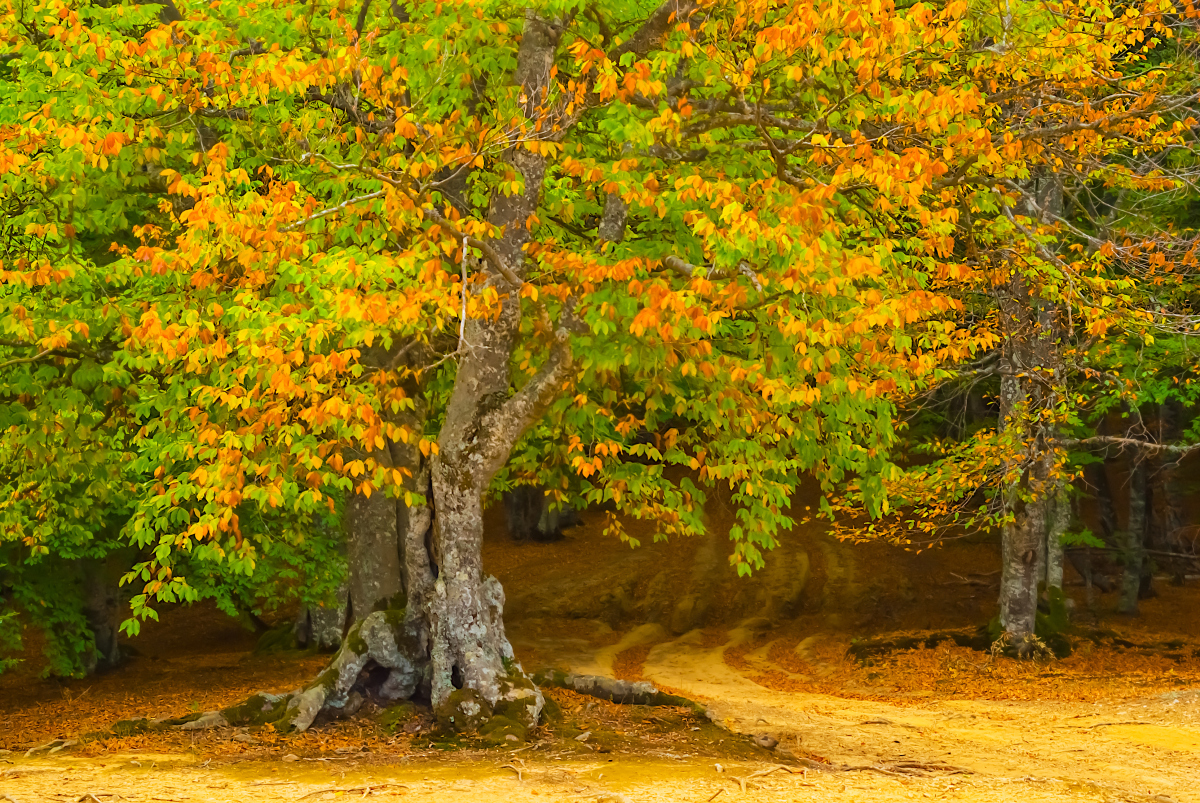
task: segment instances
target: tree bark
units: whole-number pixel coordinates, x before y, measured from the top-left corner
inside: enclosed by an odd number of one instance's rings
[[[469,318],[464,324],[458,369],[430,470],[433,507],[431,548],[427,567],[408,562],[412,582],[421,589],[417,598],[411,590],[409,608],[424,614],[431,667],[431,699],[438,712],[457,705],[457,716],[482,705],[492,709],[505,702],[520,702],[535,723],[542,707],[542,697],[516,664],[502,622],[503,594],[498,580],[484,575],[482,564],[483,496],[496,472],[504,465],[517,441],[562,386],[572,360],[564,331],[559,331],[545,364],[523,388],[511,395],[510,361],[519,336],[521,318],[520,285],[525,273],[524,247],[530,238],[529,221],[539,205],[547,158],[518,145],[506,157],[524,183],[520,193],[494,195],[488,214],[489,222],[502,232],[479,269],[502,294],[495,316]],[[527,11],[514,78],[521,88],[527,125],[539,130],[545,120],[550,74],[561,30]],[[470,690],[471,698],[451,699],[457,690]]]
[[[293,631],[296,643],[303,648],[311,648],[321,651],[332,651],[340,646],[347,627],[350,614],[350,597],[348,585],[344,582],[336,591],[334,600],[328,605],[316,605],[304,608],[299,614]]]
[[[1051,500],[1050,520],[1047,535],[1044,564],[1045,570],[1043,579],[1047,588],[1063,588],[1064,557],[1064,550],[1062,539],[1070,524],[1071,512],[1071,505],[1068,497],[1066,484],[1060,481],[1055,486],[1054,494]]]
[[[117,640],[121,618],[119,590],[115,578],[111,577],[104,561],[93,559],[81,561],[83,592],[83,612],[94,639],[94,649],[87,661],[87,674],[115,667],[120,663],[122,657]]]
[[[1130,475],[1128,518],[1126,529],[1123,533],[1122,546],[1124,557],[1124,568],[1118,612],[1135,617],[1139,613],[1138,602],[1142,583],[1143,565],[1145,560],[1144,539],[1146,528],[1146,512],[1147,482],[1145,460],[1135,458],[1135,464]]]
[[[1043,579],[1047,548],[1054,525],[1054,503],[1061,492],[1059,479],[1055,477],[1054,425],[1043,414],[1053,409],[1062,373],[1058,309],[1039,294],[1039,289],[1030,285],[1019,264],[1009,265],[1010,277],[1000,291],[1000,310],[1005,337],[1001,362],[1000,428],[1016,431],[1020,477],[1005,493],[1005,504],[1011,518],[1002,530],[1002,570],[1000,594],[1000,621],[1018,655],[1026,655],[1034,649],[1039,580]],[[1061,214],[1063,189],[1060,177],[1044,175],[1029,180],[1021,213],[1049,224]]]
[[[1000,589],[1000,622],[1003,630],[1009,634],[1012,646],[1021,654],[1029,652],[1035,629],[1039,578],[1043,551],[1047,542],[1051,494],[1048,485],[1049,471],[1053,466],[1053,453],[1046,451],[1041,434],[1034,430],[1030,411],[1038,406],[1040,392],[1027,377],[1035,363],[1036,355],[1031,343],[1032,333],[1025,331],[1012,338],[1013,354],[1001,361],[1000,419],[1002,428],[1015,431],[1022,443],[1019,455],[1022,461],[1021,476],[1018,482],[1007,490],[1005,502],[1012,518],[1002,528],[1002,569]],[[1013,318],[1028,311],[1028,305],[1019,302],[1009,304],[1013,309]],[[1020,300],[1025,288],[1018,286],[1010,298]]]
[[[360,621],[374,611],[403,606],[401,557],[398,527],[398,499],[376,488],[369,496],[361,492],[350,493],[346,503],[345,519],[347,554],[349,566],[349,591],[352,622]],[[375,449],[370,455],[378,465],[391,469],[393,465],[391,450]]]

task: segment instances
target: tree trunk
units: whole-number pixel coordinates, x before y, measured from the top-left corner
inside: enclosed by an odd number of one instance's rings
[[[332,651],[340,646],[349,623],[350,609],[350,597],[348,584],[344,583],[337,590],[334,598],[329,605],[314,605],[303,609],[297,619],[293,631],[296,643],[303,648],[311,648],[321,651]]]
[[[1038,583],[1043,575],[1044,556],[1054,524],[1054,501],[1059,494],[1059,479],[1055,477],[1054,424],[1043,414],[1053,409],[1062,375],[1062,362],[1058,343],[1060,327],[1057,308],[1041,296],[1039,288],[1030,285],[1019,264],[1015,264],[1000,294],[1000,309],[1005,338],[1001,363],[1000,428],[1016,431],[1020,477],[1005,493],[1005,504],[1012,518],[1002,530],[1002,572],[1000,594],[1000,622],[1020,656],[1033,651],[1038,597]],[[1061,214],[1063,189],[1060,177],[1044,175],[1031,179],[1025,192],[1023,215],[1050,223]]]
[[[1002,535],[1002,571],[1000,593],[1000,621],[1004,630],[1010,634],[1011,643],[1020,655],[1027,653],[1031,647],[1030,641],[1035,631],[1037,606],[1040,554],[1046,541],[1047,525],[1047,505],[1045,501],[1020,503],[1012,521],[1005,526]],[[1039,478],[1033,476],[1032,481],[1036,482]]]
[[[519,291],[525,272],[524,248],[530,237],[529,222],[539,205],[547,158],[518,145],[505,158],[522,178],[522,191],[509,195],[498,193],[492,198],[487,220],[504,235],[489,244],[479,265],[480,272],[500,291],[499,309],[492,315],[468,318],[463,325],[457,373],[429,474],[433,499],[431,539],[425,555],[405,555],[409,582],[409,618],[428,641],[431,699],[440,720],[456,728],[485,719],[502,706],[522,723],[536,723],[542,707],[542,696],[516,663],[501,620],[504,597],[499,582],[484,574],[482,564],[483,496],[496,472],[502,468],[521,436],[562,388],[572,361],[565,329],[556,330],[551,351],[540,371],[513,395],[509,365],[518,340],[522,312]],[[529,11],[526,15],[514,78],[522,90],[525,118],[536,129],[544,126],[550,71],[561,30]],[[412,527],[405,541],[416,549],[417,535]]]
[[[1045,568],[1044,579],[1046,588],[1063,588],[1064,550],[1062,539],[1070,524],[1071,506],[1066,484],[1060,481],[1056,485],[1056,490],[1050,502],[1050,520],[1047,535],[1044,564]]]
[[[403,617],[395,610],[370,613],[349,634],[327,670],[306,689],[283,698],[260,695],[235,710],[206,714],[197,728],[252,718],[303,731],[321,714],[349,713],[369,694],[386,701],[411,696],[426,682],[439,720],[459,731],[477,727],[495,712],[528,728],[538,721],[544,698],[516,663],[502,623],[503,593],[498,581],[482,572],[483,495],[525,431],[568,385],[573,362],[568,335],[576,329],[572,298],[563,303],[557,323],[543,306],[540,321],[552,329],[543,365],[514,393],[510,368],[521,333],[521,287],[526,273],[525,250],[540,201],[548,160],[525,145],[529,140],[557,138],[562,111],[548,108],[554,59],[563,26],[526,11],[514,76],[528,131],[503,158],[521,178],[519,192],[493,194],[486,215],[498,237],[486,240],[463,237],[462,258],[474,260],[476,277],[495,290],[499,300],[479,315],[470,314],[466,303],[457,352],[457,368],[437,444],[427,464],[394,443],[389,447],[394,467],[408,471],[404,491],[423,496],[427,504],[399,505],[394,512],[394,530],[385,525],[383,511],[355,501],[352,516],[365,524],[373,548],[388,549],[390,533],[395,532],[407,602]],[[668,0],[614,54],[645,54],[685,14],[695,13],[696,5]],[[382,571],[358,569],[359,597],[378,598],[389,586],[378,578]],[[624,204],[612,202],[600,238],[618,239],[624,232]],[[435,208],[425,207],[426,214],[452,228]],[[410,353],[406,346],[384,367],[395,370],[392,363]],[[407,400],[422,398],[420,393],[406,389]],[[468,245],[479,255],[467,257]]]
[[[1021,374],[1026,373],[1033,357],[1030,348],[1016,349],[1015,359],[1002,360],[1000,404],[1001,426],[1006,429],[1016,428],[1024,443],[1020,454],[1024,458],[1021,479],[1006,492],[1006,505],[1011,512],[1011,519],[1002,529],[1002,569],[1000,589],[1000,625],[1009,634],[1011,644],[1020,655],[1030,651],[1035,630],[1039,582],[1043,551],[1048,541],[1051,495],[1047,486],[1049,471],[1053,465],[1053,453],[1039,448],[1042,440],[1038,433],[1031,431],[1029,411],[1039,392]]]
[[[345,521],[349,578],[349,592],[352,622],[360,621],[374,611],[403,606],[401,556],[398,526],[398,500],[381,489],[376,489],[368,495],[361,492],[351,493],[346,504]],[[376,449],[370,455],[378,465],[390,469],[394,466],[390,449]]]
[[[1127,615],[1136,616],[1139,612],[1138,604],[1139,594],[1142,584],[1143,566],[1145,559],[1144,542],[1146,523],[1147,480],[1145,462],[1137,459],[1130,476],[1129,499],[1127,527],[1123,534],[1124,570],[1118,612]]]
[[[119,591],[115,578],[111,577],[106,564],[101,560],[90,559],[81,561],[83,592],[83,612],[94,639],[94,649],[87,661],[88,674],[118,666],[122,657],[117,640],[121,618]]]

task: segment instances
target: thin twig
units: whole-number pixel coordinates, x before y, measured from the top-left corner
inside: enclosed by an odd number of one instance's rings
[[[381,783],[345,788],[333,787],[314,791],[300,797],[298,800],[304,800],[304,799],[325,793],[346,793],[363,791],[365,796],[371,794],[372,790],[393,787],[407,789],[405,785],[394,783]]]
[[[281,230],[287,232],[301,228],[309,223],[344,210],[354,204],[378,198],[385,195],[384,189],[351,198],[337,205],[329,207],[283,227]]]
[[[46,349],[41,352],[31,357],[19,358],[15,358],[6,362],[0,363],[0,369],[19,364],[35,362],[52,353],[54,349]]]

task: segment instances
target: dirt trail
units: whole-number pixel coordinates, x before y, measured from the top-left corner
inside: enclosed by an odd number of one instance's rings
[[[746,677],[773,665],[770,648],[756,649],[738,670],[728,654],[754,641],[755,630],[736,627],[716,646],[711,635],[698,630],[673,640],[659,624],[600,639],[582,632],[556,637],[537,627],[519,634],[518,641],[536,641],[540,654],[557,654],[559,666],[610,674],[619,655],[643,650],[642,676],[706,702],[715,718],[733,731],[769,734],[797,755],[817,757],[849,770],[772,770],[772,763],[706,759],[669,743],[636,756],[624,753],[590,757],[535,749],[394,755],[365,752],[295,760],[204,756],[203,751],[169,754],[125,753],[86,758],[0,756],[0,799],[25,803],[48,801],[146,801],[278,802],[331,800],[354,796],[412,801],[470,800],[474,803],[559,800],[637,802],[733,800],[752,802],[790,800],[902,801],[917,798],[970,801],[1132,801],[1138,803],[1200,803],[1200,689],[1193,687],[1134,701],[1088,703],[899,699],[892,702],[773,690]],[[813,638],[800,642],[810,652]]]
[[[735,733],[769,735],[792,753],[839,769],[775,769],[769,754],[723,733],[716,740],[678,727],[634,744],[618,725],[604,725],[627,744],[604,755],[574,742],[548,739],[515,749],[437,751],[406,737],[384,737],[370,720],[353,720],[289,737],[231,731],[165,740],[160,733],[89,745],[89,755],[23,756],[36,742],[107,727],[118,718],[172,715],[233,704],[258,689],[287,690],[320,670],[324,656],[252,654],[253,640],[210,609],[173,609],[139,641],[140,656],[119,672],[81,682],[38,681],[33,674],[0,676],[0,748],[0,803],[244,803],[290,803],[362,797],[406,801],[612,801],[616,803],[829,801],[888,803],[924,798],[972,803],[1087,801],[1106,803],[1200,803],[1200,588],[1163,586],[1161,598],[1146,600],[1141,621],[1106,619],[1114,599],[1086,612],[1080,588],[1072,587],[1079,609],[1137,643],[1187,642],[1182,660],[1085,643],[1072,658],[1046,666],[1003,660],[980,669],[985,656],[954,647],[895,654],[866,667],[845,659],[851,639],[898,631],[972,627],[992,614],[996,551],[988,544],[963,544],[918,556],[876,548],[840,546],[818,530],[802,531],[779,552],[788,559],[746,581],[699,552],[702,542],[653,543],[650,532],[637,552],[601,535],[599,522],[588,522],[563,543],[515,547],[502,538],[485,542],[485,562],[511,591],[506,617],[516,652],[527,668],[550,666],[653,682],[706,703],[716,719]]]
[[[1121,703],[1007,702],[945,700],[921,704],[898,704],[767,689],[749,680],[726,663],[724,652],[747,638],[747,633],[735,629],[730,643],[710,649],[685,638],[656,646],[649,653],[641,673],[650,680],[708,702],[713,715],[730,728],[744,732],[768,732],[783,743],[843,764],[884,766],[894,764],[952,765],[971,772],[972,782],[1019,783],[1042,792],[1069,786],[1072,796],[1133,799],[1166,795],[1178,801],[1200,800],[1196,788],[1200,775],[1200,689],[1173,691],[1148,699]]]

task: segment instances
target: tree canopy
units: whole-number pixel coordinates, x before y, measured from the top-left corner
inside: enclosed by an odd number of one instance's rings
[[[896,404],[983,360],[1007,366],[1006,434],[979,435],[950,470],[952,488],[974,488],[981,470],[1013,489],[994,521],[1009,524],[1063,472],[1039,426],[1077,420],[1064,365],[1097,378],[1164,329],[1190,337],[1194,255],[1170,209],[1137,206],[1183,186],[1191,166],[1192,18],[1164,0],[1114,8],[1093,0],[1007,4],[1001,12],[967,3],[721,2],[269,2],[155,3],[4,0],[0,196],[7,220],[0,267],[0,522],[8,572],[35,579],[51,561],[120,556],[136,622],[161,601],[237,595],[241,577],[287,586],[299,566],[311,574],[335,548],[326,519],[389,530],[391,586],[405,594],[407,626],[429,656],[435,702],[463,683],[497,705],[510,653],[479,555],[484,498],[515,483],[539,481],[563,501],[605,506],[615,535],[625,514],[656,520],[663,535],[698,532],[707,492],[724,485],[739,510],[731,560],[749,572],[792,521],[791,499],[804,476],[815,475],[828,492],[853,479],[854,501],[875,517],[913,498],[893,461]],[[395,603],[379,584],[355,615]]]

